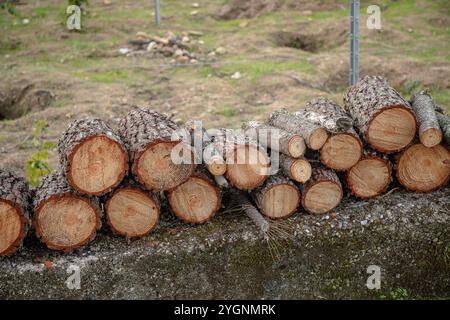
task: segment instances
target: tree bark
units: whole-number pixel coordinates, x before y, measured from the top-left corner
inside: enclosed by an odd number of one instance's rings
[[[195,167],[192,149],[189,142],[185,142],[180,138],[181,132],[181,128],[166,116],[151,109],[136,109],[131,111],[120,121],[119,132],[129,147],[132,167],[132,172],[136,180],[140,183],[147,189],[151,191],[159,191],[168,190],[177,186],[185,181],[193,174]],[[182,158],[176,159],[173,157],[172,153]]]
[[[344,98],[344,103],[347,113],[353,118],[355,125],[368,144],[377,151],[385,153],[394,153],[402,150],[412,142],[415,136],[417,124],[415,115],[408,102],[403,99],[397,91],[391,87],[386,79],[378,76],[366,76],[348,90]]]
[[[206,169],[198,166],[195,174],[182,184],[168,191],[168,199],[172,212],[180,219],[187,223],[194,224],[200,224],[212,219],[221,207],[221,195],[219,187],[215,183],[209,175]]]
[[[218,129],[214,132],[210,132],[215,147],[226,161],[227,167],[225,176],[233,187],[243,190],[251,190],[261,185],[267,178],[270,168],[270,161],[265,150],[258,145],[255,141],[248,137],[243,136],[236,131],[231,129]]]
[[[241,126],[246,135],[257,141],[261,145],[272,150],[277,151],[294,158],[299,158],[304,154],[306,147],[304,139],[300,135],[287,132],[287,131],[256,121],[248,121]]]
[[[327,139],[328,135],[325,129],[317,125],[303,119],[296,117],[285,109],[280,109],[273,112],[270,116],[269,120],[269,124],[275,127],[280,128],[286,131],[291,133],[298,134],[303,137],[306,143],[309,148],[315,150],[319,150],[323,146]]]
[[[436,113],[437,118],[441,129],[442,130],[444,139],[448,146],[449,144],[450,146],[450,117],[446,115],[440,113]]]
[[[262,186],[252,191],[251,195],[258,207],[265,216],[274,219],[283,219],[287,218],[296,212],[301,200],[300,192],[295,184],[286,177],[280,174],[270,176]]]
[[[105,211],[107,223],[115,234],[126,237],[130,239],[144,237],[154,230],[159,221],[160,213],[160,203],[157,195],[146,190],[132,179],[127,177],[120,186],[109,196],[105,202]]]
[[[432,97],[425,91],[423,91],[418,93],[414,94],[411,100],[411,105],[416,115],[419,126],[419,138],[421,143],[428,147],[432,147],[437,145],[441,143],[442,139],[442,132],[440,128],[439,123],[435,111],[435,106],[433,102]]]
[[[55,171],[43,178],[40,185],[36,190],[34,201],[34,215],[33,222],[37,237],[51,249],[70,252],[87,244],[95,238],[96,232],[101,226],[101,211],[97,198],[84,196],[77,194],[75,190],[70,187],[61,171]]]
[[[30,204],[31,196],[28,184],[23,178],[17,176],[12,172],[0,169],[0,256],[7,256],[17,251],[22,245],[24,239],[28,231],[28,227],[30,219]]]
[[[81,194],[95,195],[99,196],[108,193],[118,186],[128,171],[128,154],[125,146],[121,139],[106,123],[99,119],[83,119],[73,121],[62,135],[58,142],[58,148],[61,166],[69,184]]]
[[[302,157],[297,159],[287,156],[283,154],[279,154],[279,164],[282,171],[286,176],[293,180],[298,182],[303,183],[307,182],[311,177],[312,169],[310,162],[306,158]]]
[[[322,166],[313,166],[311,178],[306,184],[300,186],[302,193],[302,205],[306,211],[315,214],[323,214],[333,209],[338,206],[342,199],[343,195],[342,185],[341,184],[338,177],[335,172]]]
[[[359,198],[366,199],[377,196],[385,192],[392,180],[392,166],[387,156],[370,149],[365,149],[364,154],[361,160],[346,173],[346,182],[352,194]]]
[[[439,145],[430,148],[426,147],[422,144],[413,144],[402,152],[397,158],[396,165],[396,173],[398,181],[408,190],[419,192],[431,192],[448,183],[450,171],[450,152],[446,147]]]

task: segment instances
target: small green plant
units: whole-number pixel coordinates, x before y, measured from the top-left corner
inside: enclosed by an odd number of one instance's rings
[[[401,288],[396,288],[390,292],[390,295],[391,299],[398,300],[405,300],[409,298],[409,295],[407,289]]]
[[[37,149],[37,152],[32,155],[31,159],[26,162],[26,174],[29,180],[30,185],[35,186],[39,185],[41,177],[49,174],[52,170],[48,162],[48,154],[50,150],[54,147],[54,142],[44,141],[43,136],[47,131],[48,125],[45,120],[38,120],[32,130],[32,142],[33,146]]]
[[[236,112],[231,106],[227,105],[226,104],[223,108],[222,113],[223,116],[227,117],[231,117],[235,115],[236,113]]]
[[[15,4],[16,1],[12,0],[0,0],[0,9],[5,10],[10,14],[14,15],[18,15],[18,13],[16,9]]]

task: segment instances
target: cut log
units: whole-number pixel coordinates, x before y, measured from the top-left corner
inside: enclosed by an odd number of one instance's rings
[[[252,191],[251,194],[258,207],[265,216],[272,219],[283,219],[287,218],[296,212],[301,200],[300,192],[293,182],[292,182],[286,177],[280,174],[269,176],[264,185]]]
[[[343,196],[343,189],[338,177],[335,172],[322,166],[313,166],[311,178],[306,184],[300,186],[302,193],[302,205],[306,211],[315,214],[323,214],[337,207],[341,201]]]
[[[450,171],[450,152],[448,149],[441,145],[429,148],[426,147],[422,144],[414,144],[403,151],[401,155],[398,158],[396,163],[397,177],[398,181],[406,188],[413,191],[422,192],[430,192],[444,185],[448,182]]]
[[[120,122],[119,131],[124,140],[129,147],[133,175],[137,181],[150,191],[159,191],[168,190],[179,185],[188,179],[193,173],[195,167],[192,148],[180,138],[176,137],[182,129],[165,115],[149,109],[136,109],[129,112]]]
[[[304,119],[299,118],[290,113],[285,109],[281,109],[273,112],[270,116],[269,120],[269,124],[275,127],[280,128],[286,131],[291,133],[298,134],[303,137],[306,143],[309,148],[315,150],[319,150],[325,143],[328,137],[328,134],[325,128],[323,128]]]
[[[60,163],[70,185],[79,193],[99,196],[107,193],[114,189],[122,181],[128,170],[128,153],[120,137],[114,133],[106,123],[99,119],[81,119],[71,123],[58,142],[58,148],[60,159]]]
[[[344,98],[345,109],[349,115],[353,118],[354,122],[360,133],[371,147],[380,152],[387,153],[394,153],[403,149],[412,142],[416,134],[417,124],[415,115],[408,102],[403,99],[397,91],[391,87],[386,79],[378,76],[366,76],[348,90]]]
[[[208,175],[205,170],[199,167],[194,175],[188,178],[188,180],[176,187],[168,191],[168,197],[169,203],[174,214],[180,219],[187,223],[196,224],[200,224],[212,219],[221,206],[221,195],[218,187]]]
[[[323,164],[332,169],[339,171],[346,171],[355,165],[361,158],[363,149],[362,144],[357,133],[353,128],[353,121],[336,103],[324,97],[320,97],[307,103],[305,108],[294,113],[297,117],[305,119],[320,126],[325,128],[332,133],[331,135],[320,150],[320,159]]]
[[[139,238],[147,235],[155,228],[159,221],[160,213],[160,207],[157,195],[145,190],[132,180],[128,178],[107,200],[105,204],[105,211],[108,224],[114,233],[129,238]]]
[[[256,121],[248,121],[241,126],[246,135],[250,137],[261,145],[272,150],[277,151],[294,158],[297,158],[303,155],[306,149],[305,141],[300,135],[287,132],[287,131]]]
[[[13,173],[5,170],[0,170],[0,256],[4,256],[12,254],[20,248],[25,237],[28,231],[28,227],[30,219],[30,201],[31,199],[28,184],[23,178],[17,176]]]
[[[77,194],[75,190],[70,187],[61,171],[56,171],[45,177],[44,177],[40,185],[36,190],[34,201],[34,213],[33,222],[37,237],[51,249],[69,252],[82,246],[87,244],[95,238],[96,232],[101,226],[101,212],[97,198],[84,196]]]
[[[441,129],[443,133],[444,140],[446,141],[447,145],[450,145],[450,117],[446,115],[440,113],[436,113],[437,118]]]
[[[392,179],[392,166],[387,156],[377,153],[372,150],[365,150],[363,158],[346,173],[346,181],[349,188],[354,196],[365,199],[374,197],[383,193],[386,191]]]
[[[283,154],[280,154],[279,159],[280,168],[285,175],[291,179],[298,182],[303,183],[307,182],[311,178],[312,168],[310,162],[306,159],[302,157],[297,159],[287,156]]]
[[[250,138],[246,137],[231,129],[220,129],[209,132],[212,138],[216,148],[221,154],[227,165],[225,176],[233,187],[243,190],[250,190],[262,185],[267,178],[270,168],[270,161],[266,151]]]
[[[435,111],[435,106],[433,102],[432,97],[425,91],[414,94],[411,100],[411,104],[412,108],[416,114],[417,119],[419,126],[419,138],[421,143],[428,147],[432,147],[437,145],[441,143],[442,139],[442,132],[440,128],[439,123]]]

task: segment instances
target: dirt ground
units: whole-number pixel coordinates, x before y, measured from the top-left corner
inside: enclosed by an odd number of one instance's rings
[[[134,0],[90,0],[81,33],[68,31],[65,26],[65,1],[50,0],[42,1],[21,0],[15,16],[0,11],[0,108],[10,91],[21,92],[31,83],[33,90],[48,92],[49,100],[25,108],[17,119],[0,119],[0,167],[13,169],[24,175],[25,163],[36,151],[30,140],[31,130],[38,120],[45,119],[50,127],[44,138],[55,142],[70,121],[83,117],[101,117],[115,126],[120,118],[135,105],[149,106],[172,115],[179,122],[195,118],[203,120],[206,127],[228,126],[239,127],[241,122],[250,119],[264,119],[270,111],[280,107],[296,110],[311,98],[322,95],[333,98],[340,103],[348,82],[348,1],[225,1],[221,0],[195,1],[162,1],[162,23],[158,29],[154,23],[152,1]],[[406,98],[421,87],[429,89],[438,104],[448,109],[450,98],[450,2],[446,0],[407,0],[399,1],[380,0],[361,2],[361,74],[384,74]],[[195,62],[179,63],[168,57],[143,54],[123,54],[119,49],[130,48],[129,40],[135,39],[137,31],[165,37],[168,31],[179,34],[193,30],[199,44],[194,51],[199,57]],[[382,30],[368,30],[366,26],[366,9],[369,4],[378,4],[381,9]],[[58,156],[54,149],[50,154],[50,162],[55,168]]]

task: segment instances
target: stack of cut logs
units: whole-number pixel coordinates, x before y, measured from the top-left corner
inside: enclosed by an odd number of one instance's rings
[[[284,109],[273,112],[266,123],[251,121],[243,124],[242,132],[230,129],[202,130],[192,121],[181,127],[166,116],[150,109],[135,108],[122,119],[116,132],[100,119],[77,120],[71,123],[58,142],[61,168],[45,177],[37,189],[30,192],[27,182],[8,171],[0,170],[0,255],[10,254],[20,247],[32,219],[36,235],[48,248],[69,252],[92,241],[101,224],[102,214],[114,233],[129,238],[137,238],[149,234],[158,223],[160,215],[160,202],[167,201],[174,215],[186,223],[199,224],[211,219],[222,206],[222,196],[229,195],[258,225],[267,226],[267,219],[283,219],[299,211],[300,206],[311,214],[322,214],[334,209],[340,203],[344,193],[344,184],[354,196],[365,199],[379,195],[386,191],[393,178],[392,172],[395,168],[397,181],[410,191],[429,192],[447,184],[450,171],[450,154],[448,146],[450,137],[449,117],[438,113],[431,97],[425,92],[416,93],[409,103],[381,77],[367,76],[349,89],[344,98],[344,108],[325,98],[314,99],[296,113],[290,113]],[[181,161],[173,161],[173,153],[180,155]],[[178,132],[189,133],[184,136]]]

